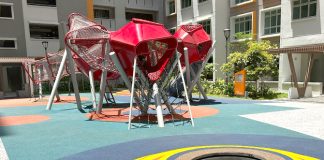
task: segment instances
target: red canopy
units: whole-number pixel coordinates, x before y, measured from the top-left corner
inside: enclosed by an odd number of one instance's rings
[[[178,51],[182,53],[182,55],[184,51],[184,47],[187,47],[188,49],[189,62],[190,64],[198,61],[206,60],[205,59],[212,44],[212,42],[209,36],[204,30],[202,25],[198,24],[199,25],[183,25],[178,29],[174,35],[174,36],[182,41],[178,43]],[[184,65],[184,56],[182,56],[181,59],[182,65]]]
[[[131,19],[133,20],[115,32],[112,32],[110,36],[110,43],[112,48],[117,54],[128,76],[132,76],[132,68],[134,57],[138,56],[140,68],[148,75],[154,75],[154,79],[152,76],[149,76],[150,80],[154,81],[158,79],[166,65],[168,61],[175,52],[177,46],[177,42],[176,38],[171,35],[162,24],[157,23],[149,21],[138,19]]]

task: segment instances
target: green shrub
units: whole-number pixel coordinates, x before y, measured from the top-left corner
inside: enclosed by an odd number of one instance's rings
[[[204,70],[201,75],[201,79],[206,80],[214,79],[213,78],[213,70],[214,72],[213,64],[212,63],[208,63],[205,67]]]
[[[206,80],[202,82],[202,85],[205,90],[205,91],[207,94],[220,95],[234,96],[233,85],[234,84],[230,82],[227,84],[226,85],[225,80],[217,80],[216,82],[206,81]],[[198,89],[194,90],[197,91],[197,90]]]

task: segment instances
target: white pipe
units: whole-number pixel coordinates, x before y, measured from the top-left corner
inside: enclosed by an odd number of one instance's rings
[[[186,46],[184,49],[184,55],[185,63],[186,73],[187,87],[189,88],[190,85],[191,87],[191,79],[190,75],[191,77],[190,72],[191,74],[190,70],[191,70],[189,62],[188,48]],[[188,93],[189,99],[192,99],[192,97],[191,93]]]
[[[85,112],[82,108],[80,95],[77,81],[76,76],[74,62],[72,56],[72,52],[71,54],[70,50],[66,49],[67,53],[68,62],[69,66],[69,71],[70,69],[71,76],[73,87],[74,92],[76,100],[78,110],[83,113],[85,113]]]
[[[179,59],[178,61],[178,65],[179,69],[183,84],[185,94],[186,100],[189,110],[190,117],[192,126],[194,127],[194,123],[192,115],[190,102],[189,99],[187,90],[184,77],[182,71],[181,63]]]
[[[162,111],[161,102],[159,91],[158,85],[155,82],[153,85],[153,95],[155,99],[156,109],[156,113],[158,122],[158,126],[160,127],[164,127],[164,122],[163,115]]]
[[[39,86],[39,99],[42,99],[42,87],[41,74],[41,69],[39,68],[37,69],[38,73],[39,77],[38,76]]]
[[[82,108],[80,96],[77,82],[76,77],[74,64],[71,52],[66,48],[63,55],[60,66],[59,65],[59,70],[56,77],[51,93],[46,109],[49,110],[51,109],[53,102],[55,93],[58,87],[60,81],[61,75],[62,77],[64,67],[66,60],[68,60],[69,68],[70,74],[71,72],[71,77],[76,101],[78,110],[83,113],[85,113],[85,112]],[[61,22],[61,26],[65,35],[66,31],[67,33],[66,28],[64,22]]]
[[[90,68],[89,73],[90,87],[91,91],[92,99],[93,108],[97,108],[96,103],[96,94],[94,82],[93,72]]]
[[[62,77],[64,67],[67,57],[67,50],[65,50],[61,61],[57,75],[52,89],[47,105],[46,109],[48,110],[52,110],[51,109],[53,103],[54,97],[60,81],[61,75]]]
[[[130,104],[129,117],[128,130],[132,129],[131,128],[131,123],[132,111],[133,105],[134,91],[135,83],[136,73],[137,61],[137,57],[135,57],[134,60],[132,80],[131,89],[131,95]]]

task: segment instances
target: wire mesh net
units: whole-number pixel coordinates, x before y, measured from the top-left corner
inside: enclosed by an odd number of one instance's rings
[[[65,51],[65,49],[57,52],[50,52],[46,54],[46,59],[50,70],[52,74],[52,79],[54,80],[56,77],[58,73],[59,67],[63,58],[63,55]],[[65,63],[65,68],[63,69],[63,73],[61,77],[64,77],[69,75],[69,66],[67,60]],[[79,70],[75,67],[74,70],[77,71]]]
[[[179,70],[177,66],[177,62],[179,59],[178,54],[174,54],[170,59],[169,63],[166,66],[163,73],[159,79],[159,80],[154,83],[157,83],[159,87],[159,93],[163,101],[162,107],[163,111],[164,120],[173,122],[174,125],[180,125],[176,122],[181,122],[181,124],[186,124],[184,123],[190,122],[190,118],[188,118],[188,109],[186,106],[186,102],[184,98],[183,93],[179,92],[177,93],[182,94],[175,97],[171,96],[168,91],[171,87],[171,82],[176,80],[180,77]],[[153,84],[149,80],[147,76],[142,73],[140,69],[137,69],[137,72],[135,84],[134,93],[140,97],[141,106],[142,105],[148,110],[144,110],[139,106],[133,106],[138,110],[137,114],[133,114],[133,122],[143,123],[147,121],[147,123],[156,123],[157,121],[156,116],[155,118],[156,112],[155,107],[151,103],[154,98],[153,91]],[[142,127],[143,125],[136,124],[132,124],[132,127]],[[178,85],[183,85],[182,83]]]
[[[110,72],[118,73],[111,59],[109,57],[105,65],[102,64],[105,59],[105,55],[107,49],[108,50],[107,46],[109,35],[109,31],[104,27],[78,14],[72,14],[69,18],[69,32],[66,34],[65,39],[66,45],[85,62],[93,69],[97,70],[101,70],[106,69]],[[78,66],[81,67],[83,66]]]
[[[185,31],[189,33],[202,28],[202,25],[198,24],[194,24],[196,25],[182,25],[181,28]]]
[[[188,50],[189,62],[191,64],[199,61],[203,61],[205,60],[212,43],[210,37],[203,28],[202,25],[198,24],[199,25],[182,25],[179,30],[178,29],[174,36],[181,40],[178,45],[178,50],[183,54],[184,54],[184,50],[185,46]],[[182,64],[184,67],[185,61],[184,56],[182,56],[181,59]]]
[[[37,61],[33,64],[32,65],[33,67],[32,68],[33,78],[35,83],[38,84],[41,82],[45,82],[50,80],[51,77],[52,79],[52,75],[47,69],[46,67],[45,69],[46,62],[47,64],[46,59],[42,59]]]

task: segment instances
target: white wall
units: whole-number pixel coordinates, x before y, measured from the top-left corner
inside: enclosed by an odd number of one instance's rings
[[[214,33],[215,39],[214,37],[216,44],[216,50],[214,58],[214,62],[216,63],[217,69],[216,73],[215,78],[224,78],[224,73],[218,68],[222,67],[220,66],[226,62],[226,51],[225,47],[226,41],[224,35],[224,29],[229,28],[229,4],[228,0],[217,0],[215,5],[216,9],[215,16],[215,24],[214,22],[215,30],[215,35]]]
[[[224,29],[229,27],[229,0],[209,0],[200,4],[198,0],[192,0],[192,6],[187,8],[181,9],[181,0],[176,0],[177,24],[179,26],[183,24],[193,23],[194,24],[200,21],[211,19],[211,38],[216,44],[216,49],[213,55],[213,60],[216,71],[214,73],[214,80],[217,78],[224,78],[223,74],[220,70],[221,65],[225,62],[225,40],[223,32]]]
[[[309,45],[316,44],[324,44],[324,3],[322,0],[318,0],[317,9],[317,13],[316,17],[309,18],[297,20],[292,20],[292,5],[291,0],[282,0],[281,19],[281,42],[280,47],[289,47]],[[290,81],[291,72],[286,53],[279,56],[280,57],[279,78],[279,82]],[[296,53],[293,57],[297,74],[298,81],[304,81],[304,72],[307,65],[307,58]]]
[[[27,0],[23,0],[23,8],[24,22],[25,32],[27,51],[27,56],[30,57],[41,57],[45,56],[44,51],[44,49],[41,43],[41,42],[45,40],[49,42],[48,51],[50,52],[54,52],[59,50],[59,39],[31,39],[30,36],[29,23],[53,24],[54,24],[58,25],[57,10],[57,8],[55,7],[38,6],[32,5],[27,5]]]

